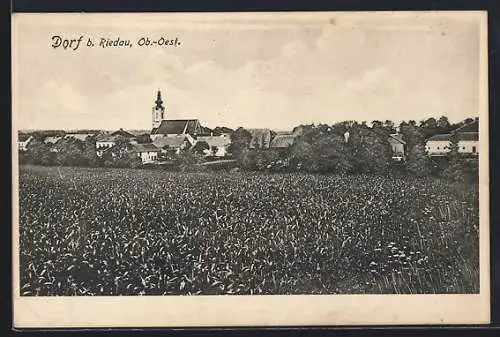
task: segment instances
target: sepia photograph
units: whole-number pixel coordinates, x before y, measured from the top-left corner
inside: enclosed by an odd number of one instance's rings
[[[12,18],[13,112],[13,273],[14,321],[19,327],[225,325],[485,323],[489,322],[489,219],[487,53],[486,12],[298,12],[270,13],[14,14]]]

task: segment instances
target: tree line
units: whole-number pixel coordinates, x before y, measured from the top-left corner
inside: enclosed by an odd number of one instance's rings
[[[299,131],[290,147],[279,149],[250,146],[252,135],[250,131],[241,127],[234,130],[224,127],[204,128],[203,132],[218,135],[229,132],[231,140],[228,152],[241,170],[255,171],[351,174],[361,173],[380,174],[405,173],[416,176],[439,175],[455,180],[463,180],[467,176],[477,176],[477,163],[470,163],[458,155],[458,139],[452,139],[452,145],[447,156],[437,162],[427,156],[425,149],[425,140],[436,134],[448,133],[464,125],[471,123],[474,119],[468,118],[458,123],[450,123],[446,117],[424,119],[419,123],[412,120],[400,122],[398,129],[405,143],[406,160],[402,163],[396,163],[392,160],[393,152],[387,139],[398,130],[392,121],[373,121],[369,127],[366,122],[346,121],[331,125],[323,124],[301,125],[294,129]],[[97,156],[95,136],[89,137],[84,141],[70,137],[64,137],[54,144],[48,144],[43,141],[48,136],[64,136],[64,131],[44,131],[33,133],[34,138],[28,145],[26,152],[20,152],[20,164],[102,167],[129,167],[134,168],[142,166],[141,159],[132,150],[132,146],[127,140],[118,140],[116,145],[104,152],[102,156]],[[159,158],[170,163],[171,168],[185,171],[201,169],[199,165],[205,161],[204,154],[206,150],[216,152],[205,142],[199,142],[193,147],[177,152],[169,148],[164,149]],[[137,136],[138,143],[152,142],[148,134]],[[271,132],[273,138],[277,133]]]
[[[447,133],[475,121],[470,117],[458,123],[451,124],[445,116],[438,119],[430,118],[418,123],[412,120],[400,123],[398,129],[405,144],[406,159],[402,162],[396,162],[392,159],[393,151],[388,140],[391,134],[396,133],[396,127],[392,121],[373,121],[369,127],[366,122],[346,121],[330,125],[325,124],[300,126],[301,132],[296,136],[292,145],[284,149],[268,149],[258,148],[250,149],[251,133],[240,127],[233,132],[231,140],[230,151],[238,162],[239,167],[244,170],[273,171],[348,174],[366,173],[375,174],[408,174],[414,176],[422,176],[435,175],[459,181],[477,178],[477,161],[466,159],[458,154],[458,140],[455,136],[451,138],[450,152],[444,158],[436,159],[428,157],[425,148],[426,140],[433,135]]]

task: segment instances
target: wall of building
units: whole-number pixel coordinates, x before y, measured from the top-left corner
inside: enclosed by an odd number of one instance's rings
[[[478,141],[459,141],[458,145],[459,147],[459,153],[476,154],[480,153],[479,152],[479,150]]]
[[[426,151],[430,154],[444,154],[448,152],[449,150],[449,146],[451,145],[450,141],[439,141],[431,140],[426,142]]]
[[[142,152],[137,154],[140,157],[143,164],[146,163],[150,163],[158,159],[158,153],[156,152]]]

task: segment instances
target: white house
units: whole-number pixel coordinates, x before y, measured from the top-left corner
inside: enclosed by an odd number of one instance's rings
[[[450,151],[452,134],[439,134],[431,137],[427,140],[426,145],[426,149],[427,153],[431,156],[444,156]],[[462,154],[475,155],[479,155],[478,137],[478,133],[469,132],[465,133],[459,133],[456,135],[458,140],[458,152]]]
[[[477,156],[479,153],[479,144],[478,121],[477,119],[476,121],[461,127],[448,134],[438,134],[429,138],[426,143],[426,150],[429,156],[444,156],[450,151],[451,139],[454,135],[458,141],[458,152],[465,155],[470,155]]]
[[[133,151],[140,157],[143,164],[152,163],[158,160],[158,153],[161,151],[154,145],[149,143],[147,144],[133,144]]]
[[[196,142],[201,142],[203,141],[207,143],[210,148],[203,151],[207,157],[208,156],[224,157],[224,156],[228,155],[229,147],[231,143],[230,135],[224,134],[218,136],[201,136],[197,137]]]
[[[18,150],[21,151],[27,151],[28,144],[33,140],[33,136],[31,135],[20,134],[18,137]]]

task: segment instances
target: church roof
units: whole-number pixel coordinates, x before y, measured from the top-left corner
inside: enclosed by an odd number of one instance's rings
[[[182,120],[163,120],[158,128],[152,130],[152,134],[197,134],[200,130],[199,121],[196,119],[184,119]]]

